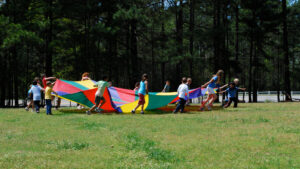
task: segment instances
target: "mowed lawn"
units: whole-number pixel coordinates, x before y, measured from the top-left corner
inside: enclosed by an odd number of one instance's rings
[[[121,168],[213,168],[217,169],[224,168],[273,168],[300,168],[300,103],[259,103],[257,104],[240,104],[238,109],[232,108],[201,112],[192,112],[184,114],[173,114],[119,115],[115,114],[109,115],[95,115],[88,116],[75,110],[71,110],[66,108],[59,111],[54,111],[54,116],[45,116],[44,108],[39,115],[22,109],[0,109],[0,168]]]

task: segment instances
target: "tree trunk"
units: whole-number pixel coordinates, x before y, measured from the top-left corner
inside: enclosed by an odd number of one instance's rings
[[[131,22],[131,39],[130,37],[131,42],[130,45],[131,43],[130,50],[131,48],[131,53],[130,55],[131,57],[132,74],[128,76],[134,76],[132,77],[136,80],[140,79],[137,77],[139,77],[138,72],[139,74],[138,70],[139,70],[137,66],[138,66],[137,57],[138,52],[137,49],[137,36],[136,32],[137,20],[133,19]],[[133,81],[129,83],[131,83],[131,86],[134,86],[135,82]]]
[[[287,23],[287,19],[286,0],[282,0],[282,8],[283,26],[283,42],[284,60],[284,76],[285,92],[286,98],[285,96],[286,101],[291,101],[292,98],[291,97],[290,79],[289,62],[289,55],[288,40]]]
[[[179,60],[180,60],[178,64],[177,62],[176,69],[177,81],[180,81],[180,79],[182,76],[182,64],[183,58],[182,60],[183,52],[183,0],[180,0],[179,8],[178,13],[178,18],[176,18],[176,32],[177,48],[177,52],[180,58]]]
[[[2,56],[0,54],[1,60],[3,57],[3,61],[2,59],[0,65],[1,65],[1,69],[0,67],[2,73],[0,75],[1,77],[1,81],[4,83],[0,83],[1,88],[0,103],[0,107],[5,107],[6,90],[6,86],[7,78],[6,80],[7,76],[6,78],[7,70],[6,71],[7,67],[6,60],[7,62],[7,60],[5,56]],[[5,51],[4,54],[5,55]]]
[[[253,102],[257,102],[257,87],[258,71],[258,62],[257,58],[258,60],[257,55],[257,45],[254,45],[254,49],[253,68],[254,66],[253,73]]]
[[[252,63],[253,47],[253,35],[252,31],[254,30],[251,30],[250,46],[250,50],[249,65],[249,77],[248,88],[248,92],[249,102],[252,102],[252,96],[251,98],[252,94]]]
[[[162,51],[165,50],[165,46],[166,46],[165,44],[166,40],[165,29],[165,25],[163,19],[166,16],[164,15],[163,14],[161,21],[162,19],[161,30],[161,49]],[[165,65],[166,63],[164,59],[161,63],[161,86],[163,86],[165,82]],[[162,9],[160,10],[164,11],[165,9],[165,5],[164,7],[165,0],[162,0],[161,3],[162,5]],[[162,57],[164,57],[163,55]]]
[[[190,33],[189,46],[191,58],[189,58],[189,69],[190,67],[189,72],[191,73],[189,73],[192,78],[193,76],[193,63],[194,47],[194,13],[195,9],[194,11],[195,0],[190,0],[190,22],[189,29]]]
[[[220,35],[219,31],[220,27],[220,14],[221,10],[220,8],[220,4],[219,0],[215,0],[214,5],[214,10],[213,27],[214,31],[215,31],[213,43],[214,49],[214,63],[213,61],[214,67],[214,72],[216,72],[220,69],[219,58],[220,60],[219,54],[220,56]]]
[[[235,8],[235,29],[236,33],[235,40],[235,56],[236,64],[238,64],[239,54],[239,6],[238,1]]]
[[[48,0],[48,6],[46,14],[46,17],[49,21],[49,27],[47,28],[46,39],[46,51],[45,66],[45,70],[46,76],[52,76],[52,48],[50,44],[52,41],[52,36],[53,18],[53,14],[52,9],[53,4],[52,0]]]
[[[12,66],[13,70],[13,84],[14,100],[14,106],[17,107],[19,106],[19,93],[18,89],[20,85],[18,80],[19,74],[18,68],[17,49],[15,45],[12,50],[13,57],[12,62],[13,60],[13,68]]]

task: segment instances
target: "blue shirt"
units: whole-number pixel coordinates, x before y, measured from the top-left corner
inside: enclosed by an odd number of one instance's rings
[[[146,95],[146,86],[144,81],[141,81],[140,83],[140,87],[138,91],[139,95],[140,94]]]
[[[33,93],[33,101],[40,101],[41,99],[41,92],[42,88],[40,86],[36,85],[32,85],[31,90],[30,88],[29,93]]]
[[[166,84],[167,85],[165,85],[163,90],[165,91],[163,92],[169,92],[170,90],[170,86]]]
[[[215,76],[211,79],[213,79],[213,83],[212,81],[208,86],[208,87],[213,88],[217,87],[216,86],[216,83],[218,79],[218,76]]]
[[[236,96],[237,91],[239,88],[238,87],[230,88],[230,87],[226,89],[226,92],[228,92],[228,98],[235,98]]]

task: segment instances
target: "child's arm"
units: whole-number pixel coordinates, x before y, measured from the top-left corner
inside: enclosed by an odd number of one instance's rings
[[[39,87],[42,92],[44,92],[46,90],[40,86]]]
[[[228,87],[228,84],[226,84],[224,85],[218,89],[222,90],[224,88]]]
[[[239,88],[239,90],[241,90],[245,91],[247,89],[245,88]]]
[[[217,93],[221,94],[227,92],[225,91],[227,90],[224,90]]]
[[[187,102],[189,102],[189,92],[188,88],[186,88],[187,98]]]
[[[49,77],[45,78],[46,81],[51,80],[56,80],[56,77]]]
[[[90,80],[90,78],[88,77],[82,77],[82,81],[85,80]]]
[[[146,87],[146,94],[148,94],[148,81],[143,82],[145,83]]]
[[[204,88],[208,86],[208,85],[214,81],[213,77],[212,79],[200,87]]]

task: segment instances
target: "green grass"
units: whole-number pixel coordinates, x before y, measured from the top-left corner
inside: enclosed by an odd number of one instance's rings
[[[0,168],[121,168],[201,168],[205,169],[212,168],[218,169],[223,168],[251,168],[256,169],[273,168],[300,168],[300,103],[261,103],[259,104],[240,104],[238,108],[219,109],[211,112],[192,112],[184,114],[116,115],[94,115],[88,116],[82,113],[68,109],[54,112],[54,116],[46,116],[43,109],[39,115],[20,109],[0,109]]]

